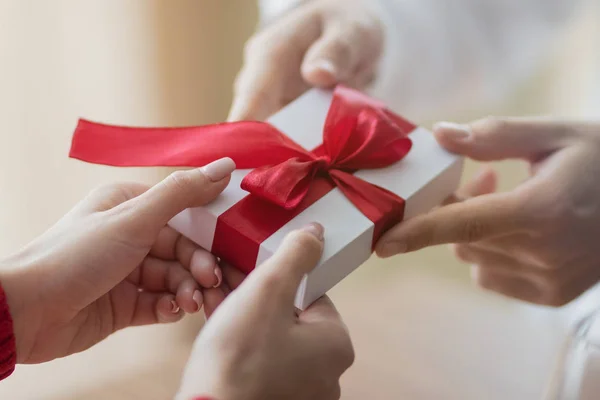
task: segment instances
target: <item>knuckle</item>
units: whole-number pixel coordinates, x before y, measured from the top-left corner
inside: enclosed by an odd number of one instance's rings
[[[276,296],[282,290],[288,285],[289,279],[284,273],[280,272],[281,270],[277,268],[272,268],[267,272],[263,273],[261,276],[260,282],[258,290],[260,295]]]
[[[462,231],[460,235],[463,241],[469,243],[475,242],[479,240],[485,236],[488,229],[487,225],[478,219],[472,219],[467,221],[463,226]]]
[[[473,136],[481,138],[485,138],[503,132],[509,128],[509,121],[503,118],[498,117],[494,116],[487,116],[487,117],[480,119],[476,121],[471,124]]]
[[[353,52],[353,48],[352,44],[347,37],[343,36],[339,36],[331,43],[331,47],[335,57],[337,58],[339,62],[349,62],[352,58]]]
[[[573,217],[573,209],[565,195],[560,193],[549,186],[545,193],[544,199],[537,201],[532,200],[527,208],[527,214],[531,223],[530,229],[538,236],[545,233],[552,232],[563,232],[570,227]]]
[[[252,60],[256,60],[266,58],[280,59],[289,49],[289,43],[279,40],[274,39],[276,36],[269,31],[264,31],[252,37],[245,43],[243,52],[245,61]]]
[[[354,33],[357,37],[368,38],[374,35],[374,26],[371,20],[359,20],[361,21],[356,21],[352,23],[351,28]]]
[[[107,184],[101,185],[95,188],[90,191],[89,195],[93,197],[100,197],[104,196],[111,197],[122,193],[124,189],[125,184],[116,183]]]
[[[464,245],[457,244],[453,244],[452,246],[451,244],[451,249],[455,257],[460,260],[464,262],[470,262],[472,261],[468,247]]]
[[[413,224],[405,227],[407,234],[404,242],[406,247],[405,252],[410,252],[431,246],[434,242],[434,237],[436,236],[436,232],[432,225],[428,219],[424,219],[419,223],[417,219]]]
[[[176,171],[170,174],[165,182],[169,186],[174,190],[184,192],[189,192],[193,191],[194,187],[194,181],[190,174],[186,171],[180,170],[181,171]]]

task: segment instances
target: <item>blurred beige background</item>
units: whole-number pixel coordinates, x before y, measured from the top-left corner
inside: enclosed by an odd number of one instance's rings
[[[255,28],[256,8],[251,0],[52,0],[0,0],[0,256],[4,256],[38,235],[95,186],[120,179],[153,183],[169,172],[164,169],[115,169],[88,165],[67,159],[70,137],[78,117],[127,124],[152,125],[187,125],[222,121],[227,115],[233,78],[240,65],[242,44]],[[573,314],[569,310],[555,311],[528,306],[478,291],[468,283],[468,267],[458,264],[444,248],[438,248],[387,261],[372,260],[333,290],[332,296],[349,325],[357,351],[356,365],[343,377],[343,399],[539,399],[550,378],[553,363]],[[40,366],[20,366],[10,379],[0,384],[0,398],[20,400],[91,399],[167,399],[173,396],[192,340],[203,321],[193,316],[174,326],[131,329],[118,334],[88,352]],[[582,21],[562,43],[557,43],[557,58],[548,61],[547,66],[511,100],[494,110],[494,114],[553,114],[577,115],[589,70],[584,39],[596,21]],[[502,188],[508,188],[525,177],[522,165],[501,163]],[[438,117],[465,119],[491,113],[487,108],[456,116]],[[469,163],[466,178],[477,169]]]

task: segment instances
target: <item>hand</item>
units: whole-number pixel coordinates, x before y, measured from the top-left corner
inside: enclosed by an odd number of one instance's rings
[[[176,172],[153,188],[137,184],[124,184],[102,188],[93,192],[52,228],[16,255],[2,263],[0,280],[5,290],[14,323],[18,363],[38,363],[85,350],[117,330],[130,326],[177,321],[187,312],[198,312],[203,302],[199,284],[208,288],[219,284],[221,272],[214,257],[165,225],[169,220],[184,209],[203,205],[214,199],[227,185],[235,165],[230,159],[222,159],[200,169]]]
[[[292,233],[285,240],[276,254],[250,274],[246,280],[226,298],[208,321],[197,339],[186,371],[178,398],[187,400],[202,394],[219,400],[298,399],[338,399],[340,395],[339,378],[352,363],[354,357],[352,345],[347,330],[335,308],[328,298],[322,298],[297,316],[294,312],[294,297],[303,276],[315,267],[321,257],[323,230],[319,225],[311,225],[304,230]]]
[[[378,0],[321,0],[304,2],[253,36],[247,43],[245,51],[245,61],[236,81],[234,100],[229,120],[264,120],[300,95],[310,87],[331,87],[340,82],[358,88],[366,86],[374,77],[383,46],[384,37]]]
[[[384,257],[445,243],[456,243],[455,252],[459,258],[474,265],[474,278],[483,287],[509,296],[535,303],[554,306],[564,305],[577,297],[597,282],[600,277],[600,268],[598,240],[600,232],[600,124],[554,122],[546,120],[502,119],[489,118],[463,126],[442,123],[434,130],[438,141],[449,150],[480,161],[492,161],[516,158],[526,160],[530,164],[531,177],[513,190],[505,193],[494,193],[495,175],[488,171],[466,187],[458,197],[462,200],[404,222],[389,231],[377,244],[377,253]]]

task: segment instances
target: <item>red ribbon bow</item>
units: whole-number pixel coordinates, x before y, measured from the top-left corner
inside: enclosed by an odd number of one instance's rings
[[[312,151],[306,150],[268,123],[247,121],[181,128],[133,128],[103,125],[81,120],[74,134],[70,156],[84,161],[115,166],[201,166],[223,157],[231,157],[239,169],[254,169],[242,180],[242,188],[252,194],[254,207],[259,207],[257,201],[262,199],[282,207],[286,212],[272,212],[269,231],[280,227],[336,186],[368,218],[375,223],[374,241],[392,224],[402,219],[404,208],[404,200],[390,191],[367,182],[352,174],[359,169],[385,168],[401,160],[410,150],[412,143],[408,136],[415,126],[388,110],[385,105],[354,90],[339,85],[335,90],[323,131],[323,144]],[[266,239],[269,233],[258,228],[260,238]],[[247,213],[251,224],[257,220]],[[323,190],[323,182],[329,189]]]

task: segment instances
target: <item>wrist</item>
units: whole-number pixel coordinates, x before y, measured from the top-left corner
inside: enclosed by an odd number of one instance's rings
[[[27,284],[28,278],[25,267],[19,266],[18,260],[10,259],[12,260],[0,261],[0,285],[2,286],[8,311],[11,317],[13,333],[15,341],[16,357],[16,363],[24,363],[28,358],[35,339],[35,332],[38,332],[40,319],[37,315],[37,308],[32,305],[30,293],[35,290],[35,286],[31,286]]]

